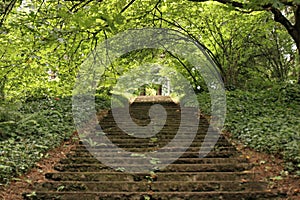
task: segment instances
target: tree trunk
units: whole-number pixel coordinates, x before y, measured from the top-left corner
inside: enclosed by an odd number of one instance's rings
[[[142,86],[140,94],[140,96],[145,96],[146,94],[146,86],[144,86],[146,85]]]
[[[162,95],[162,85],[158,85],[157,91],[157,95]]]
[[[272,7],[271,10],[271,11],[274,15],[274,19],[277,23],[278,22],[284,26],[290,35],[293,39],[297,47],[298,54],[297,57],[298,57],[297,59],[298,77],[298,84],[300,84],[300,42],[300,5],[296,5],[295,8],[294,15],[295,23],[294,25],[283,15],[281,11],[276,8]]]
[[[5,75],[2,80],[0,82],[0,101],[4,101],[5,97],[5,86],[7,78]]]
[[[297,64],[298,74],[298,79],[297,84],[299,84],[300,86],[300,50],[298,47],[298,54],[296,60],[297,58],[296,66]]]

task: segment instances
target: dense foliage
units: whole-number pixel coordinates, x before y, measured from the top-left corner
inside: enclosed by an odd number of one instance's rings
[[[8,181],[12,177],[19,175],[25,172],[30,168],[34,166],[35,162],[44,157],[47,156],[47,150],[60,145],[62,141],[68,139],[74,131],[71,109],[70,99],[49,98],[49,99],[36,100],[31,102],[23,103],[12,105],[6,105],[6,107],[1,107],[0,114],[0,128],[1,139],[0,156],[0,166],[1,170],[0,177],[0,181],[2,184]]]
[[[12,178],[25,172],[32,167],[34,167],[36,162],[42,158],[47,157],[47,151],[60,145],[64,141],[68,140],[73,134],[75,130],[72,112],[72,104],[70,96],[61,98],[55,97],[56,98],[41,99],[37,99],[22,103],[6,104],[5,107],[1,104],[0,117],[0,170],[0,185],[6,183]],[[102,95],[96,95],[96,109],[99,110],[109,106],[108,100]]]
[[[238,90],[227,92],[227,113],[225,125],[225,130],[229,131],[235,138],[240,140],[246,145],[254,149],[272,154],[277,155],[285,160],[285,166],[287,171],[295,172],[300,175],[300,99],[300,85],[283,84],[283,85],[270,86],[263,90],[246,91]],[[209,115],[210,111],[210,98],[208,93],[202,93],[199,97],[199,101],[203,112]]]
[[[15,3],[14,7],[0,28],[0,42],[1,46],[0,53],[0,94],[1,98],[9,99],[17,97],[28,98],[35,96],[71,95],[74,81],[80,65],[89,53],[93,49],[106,38],[110,37],[127,29],[149,27],[173,28],[180,31],[205,45],[215,56],[221,74],[227,87],[253,87],[253,82],[276,81],[297,81],[300,69],[297,59],[296,45],[284,27],[274,21],[271,13],[260,11],[251,12],[247,14],[242,13],[218,3],[209,2],[201,3],[185,1],[179,2],[172,0],[143,1],[139,0],[129,2],[123,1],[53,1],[27,0],[21,4]],[[106,74],[114,79],[120,73],[112,68],[106,68]],[[125,68],[132,67],[133,62],[124,62],[121,67]],[[49,81],[50,73],[54,78]],[[187,73],[191,72],[190,68],[186,69]]]

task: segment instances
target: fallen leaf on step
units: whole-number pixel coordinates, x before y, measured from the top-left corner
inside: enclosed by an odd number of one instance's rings
[[[241,182],[244,183],[248,182],[249,181],[245,179],[241,179]]]

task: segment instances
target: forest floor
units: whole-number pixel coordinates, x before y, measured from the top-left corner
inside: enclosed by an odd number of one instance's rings
[[[26,192],[31,192],[34,187],[34,183],[41,182],[45,181],[45,173],[54,171],[54,167],[61,159],[66,158],[66,156],[70,151],[74,147],[78,144],[78,134],[75,132],[73,136],[69,140],[64,142],[58,147],[48,152],[48,157],[43,159],[36,163],[36,166],[25,174],[17,178],[7,186],[0,186],[0,199],[7,200],[19,200],[23,199],[22,194]]]
[[[264,180],[269,182],[269,188],[278,190],[281,193],[287,193],[287,200],[300,200],[300,177],[295,175],[288,174],[288,172],[284,170],[284,161],[276,156],[256,151],[245,146],[238,141],[233,139],[230,133],[225,132],[224,134],[227,139],[240,151],[248,158],[250,162],[254,164],[253,172],[257,173],[256,178],[259,180]]]
[[[248,148],[244,146],[237,141],[231,139],[230,133],[223,133],[231,143],[235,145],[237,149],[243,153],[255,166],[253,169],[253,172],[257,172],[259,175],[255,177],[259,180],[265,180],[269,182],[269,188],[278,190],[281,193],[287,193],[287,198],[284,199],[293,200],[300,199],[300,192],[299,177],[287,174],[284,170],[284,161],[274,156],[263,153],[258,152]],[[0,199],[7,200],[19,200],[23,199],[22,194],[26,192],[32,192],[34,187],[34,183],[45,182],[45,173],[56,171],[52,168],[62,159],[65,158],[72,148],[78,144],[78,135],[74,133],[73,137],[68,141],[62,143],[61,146],[50,151],[48,157],[36,163],[36,166],[27,173],[17,178],[7,186],[0,186]]]

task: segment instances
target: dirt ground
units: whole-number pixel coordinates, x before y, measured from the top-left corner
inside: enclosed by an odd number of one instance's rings
[[[283,199],[292,200],[300,200],[300,177],[295,175],[290,174],[284,170],[284,161],[276,156],[264,153],[258,152],[252,149],[246,147],[238,141],[233,139],[230,133],[224,133],[225,136],[238,150],[242,152],[245,157],[249,159],[250,162],[254,164],[252,171],[257,174],[255,178],[259,180],[265,181],[269,182],[269,189],[274,189],[282,193],[286,193],[288,197]]]

